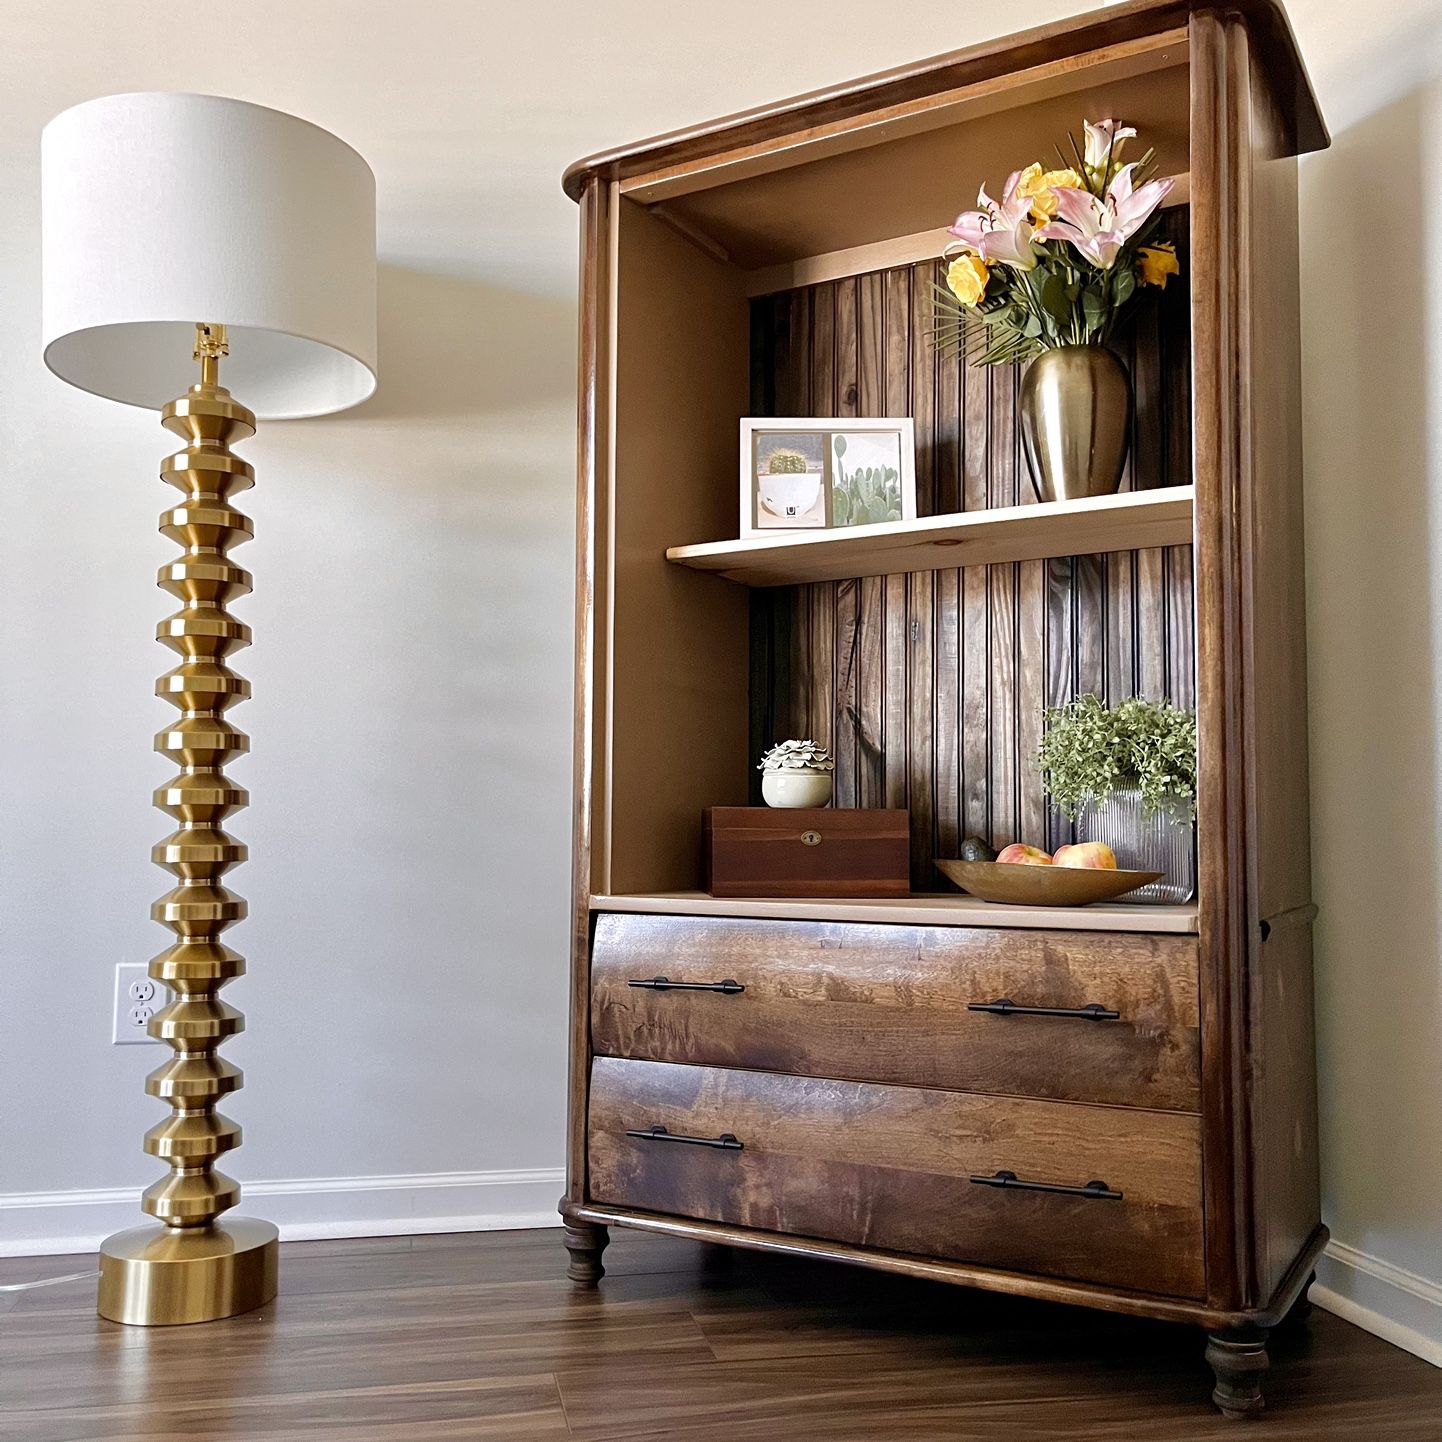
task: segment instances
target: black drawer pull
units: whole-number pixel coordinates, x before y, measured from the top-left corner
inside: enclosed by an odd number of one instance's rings
[[[725,1133],[716,1138],[709,1138],[670,1133],[664,1126],[657,1125],[647,1129],[627,1130],[626,1136],[643,1140],[666,1141],[736,1151],[743,1150],[743,1144],[734,1134]]]
[[[973,1175],[969,1178],[972,1183],[999,1188],[1037,1191],[1046,1193],[1105,1200],[1120,1200],[1124,1197],[1121,1191],[1111,1189],[1104,1181],[1094,1180],[1083,1186],[1073,1186],[1034,1181],[1019,1180],[1015,1173],[1008,1170],[1001,1170],[990,1176]]]
[[[630,987],[651,989],[660,991],[675,990],[716,992],[728,995],[734,995],[744,992],[745,986],[730,978],[717,982],[695,982],[673,981],[662,975],[649,979],[632,979],[627,982]]]
[[[1095,1003],[1079,1008],[1062,1008],[1023,1006],[1014,1003],[1009,998],[1002,998],[990,1003],[968,1003],[968,1010],[999,1015],[1026,1015],[1084,1019],[1096,1021],[1116,1020],[1120,1018],[1120,1013]]]

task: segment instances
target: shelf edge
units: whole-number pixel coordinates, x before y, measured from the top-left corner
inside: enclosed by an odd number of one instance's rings
[[[1113,903],[1071,908],[1000,906],[961,896],[922,896],[899,900],[854,900],[721,898],[699,893],[646,893],[617,895],[592,894],[589,908],[595,912],[731,917],[742,919],[832,921],[877,924],[925,925],[982,928],[1062,930],[1193,935],[1197,933],[1197,906],[1148,906]]]

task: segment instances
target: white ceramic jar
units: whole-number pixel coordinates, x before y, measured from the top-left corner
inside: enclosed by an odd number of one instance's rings
[[[819,808],[830,804],[833,790],[832,772],[802,769],[783,770],[764,770],[762,778],[763,800],[773,808]]]

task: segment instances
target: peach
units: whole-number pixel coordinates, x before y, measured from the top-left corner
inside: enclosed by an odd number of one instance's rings
[[[1113,849],[1104,842],[1085,842],[1059,847],[1053,858],[1055,864],[1062,867],[1108,869],[1117,869],[1117,860]]]
[[[1018,843],[1007,845],[998,855],[996,861],[1000,864],[1043,865],[1053,865],[1053,860],[1044,850]]]

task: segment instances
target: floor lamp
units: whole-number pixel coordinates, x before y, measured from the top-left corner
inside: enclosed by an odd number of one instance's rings
[[[363,158],[333,135],[297,118],[256,105],[211,96],[139,92],[100,98],[67,110],[45,127],[42,143],[44,361],[61,380],[109,399],[156,410],[184,447],[163,461],[160,477],[182,493],[159,524],[182,553],[160,569],[158,584],[180,602],[156,633],[180,658],[156,688],[181,714],[156,737],[156,747],[179,771],[154,796],[177,826],[151,853],[177,882],[152,908],[152,917],[175,931],[175,941],[149,963],[149,974],[173,993],[148,1029],[174,1053],[146,1079],[147,1094],[168,1103],[172,1113],[146,1133],[144,1148],[171,1169],[142,1196],[141,1206],[155,1221],[114,1235],[101,1246],[98,1309],[104,1318],[141,1325],[201,1322],[241,1313],[268,1302],[277,1292],[278,1230],[268,1221],[217,1218],[238,1203],[240,1186],[214,1167],[241,1139],[240,1128],[214,1108],[241,1084],[241,1071],[216,1052],[244,1023],[218,992],[245,969],[243,958],[220,938],[247,910],[221,879],[247,852],[221,825],[248,797],[222,770],[249,747],[227,712],[250,688],[229,666],[229,653],[249,643],[249,628],[229,614],[228,603],[250,591],[250,577],[229,555],[253,530],[233,497],[253,484],[253,468],[229,448],[254,434],[256,417],[301,418],[337,412],[365,400],[375,390],[375,181]]]

